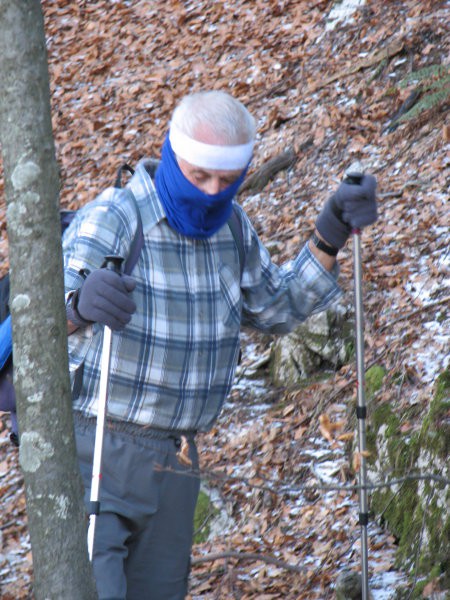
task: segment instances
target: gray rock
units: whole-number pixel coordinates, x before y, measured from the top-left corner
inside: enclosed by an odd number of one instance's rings
[[[336,600],[361,600],[362,594],[362,590],[361,575],[357,572],[346,569],[339,574],[336,584]],[[373,600],[373,595],[369,592],[369,599]]]
[[[323,370],[338,369],[348,358],[349,349],[353,341],[353,320],[349,309],[345,309],[340,304],[335,304],[326,311],[311,316],[292,333],[283,337],[278,338],[274,343],[271,356],[271,372],[274,383],[280,386],[296,385],[316,373]]]

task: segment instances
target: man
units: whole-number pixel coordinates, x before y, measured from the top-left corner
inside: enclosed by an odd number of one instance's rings
[[[242,324],[270,333],[287,333],[314,311],[324,310],[338,295],[336,255],[354,227],[363,227],[376,220],[375,179],[366,175],[359,185],[342,184],[318,216],[315,234],[294,260],[279,267],[274,265],[242,208],[233,202],[251,160],[255,135],[255,122],[243,104],[225,93],[216,91],[187,95],[175,109],[155,177],[151,176],[150,162],[141,161],[128,185],[137,202],[142,220],[145,243],[131,276],[100,268],[107,254],[127,257],[137,224],[136,210],[123,190],[107,190],[77,216],[64,241],[65,274],[69,328],[69,355],[72,370],[83,365],[82,386],[74,402],[77,444],[82,474],[89,499],[98,394],[103,325],[109,326],[113,332],[107,425],[105,434],[101,490],[101,511],[96,524],[93,564],[100,599],[157,600],[182,599],[186,595],[192,539],[192,523],[200,481],[179,471],[184,468],[177,459],[182,437],[188,441],[189,459],[195,469],[198,465],[194,435],[211,428],[231,387],[239,352],[239,334]],[[244,249],[243,265],[228,222],[234,209],[241,223]]]

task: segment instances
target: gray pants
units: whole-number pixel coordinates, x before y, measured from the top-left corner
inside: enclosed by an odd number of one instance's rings
[[[182,466],[176,457],[176,453],[179,449],[179,438],[152,437],[150,432],[143,431],[144,435],[136,435],[126,431],[116,431],[107,427],[105,432],[100,490],[100,513],[96,520],[93,556],[93,566],[99,600],[182,600],[187,595],[187,590],[193,530],[193,519],[200,483],[197,477],[178,472],[191,470]],[[89,505],[93,453],[95,433],[95,422],[86,423],[76,418],[76,440],[81,473],[85,487],[85,502]],[[194,469],[198,468],[198,456],[193,436],[189,439],[190,455]]]

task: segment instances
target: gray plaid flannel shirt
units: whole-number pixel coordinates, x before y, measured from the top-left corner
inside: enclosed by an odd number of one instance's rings
[[[230,229],[226,225],[207,240],[197,240],[180,235],[169,227],[144,160],[139,163],[135,174],[128,184],[133,192],[141,212],[145,243],[132,275],[138,282],[133,294],[137,310],[128,326],[121,332],[113,332],[108,407],[108,415],[116,419],[163,429],[206,431],[212,426],[232,385],[238,357],[241,325],[249,326],[268,333],[287,333],[311,314],[325,309],[341,293],[336,282],[338,269],[328,273],[313,256],[306,244],[295,259],[279,267],[274,264],[242,208],[238,206],[243,228],[245,262],[241,281],[238,249]],[[108,253],[126,257],[136,229],[136,212],[127,195],[115,188],[108,188],[92,203],[79,211],[63,239],[65,285],[67,293],[81,286],[83,279],[80,271],[98,269]],[[87,416],[95,416],[97,411],[102,343],[101,326],[93,325],[72,334],[68,340],[71,373],[83,363],[83,381],[80,394],[74,402],[74,408]]]

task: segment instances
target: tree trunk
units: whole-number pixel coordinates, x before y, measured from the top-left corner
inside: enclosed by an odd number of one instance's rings
[[[76,457],[68,370],[59,214],[59,184],[51,124],[49,85],[43,17],[40,3],[36,0],[0,0],[0,134],[4,165],[10,259],[11,285],[10,306],[13,324],[15,379],[20,433],[20,463],[24,476],[35,579],[34,592],[36,600],[44,599],[87,600],[98,598],[87,554],[86,523],[82,497],[82,485]]]

